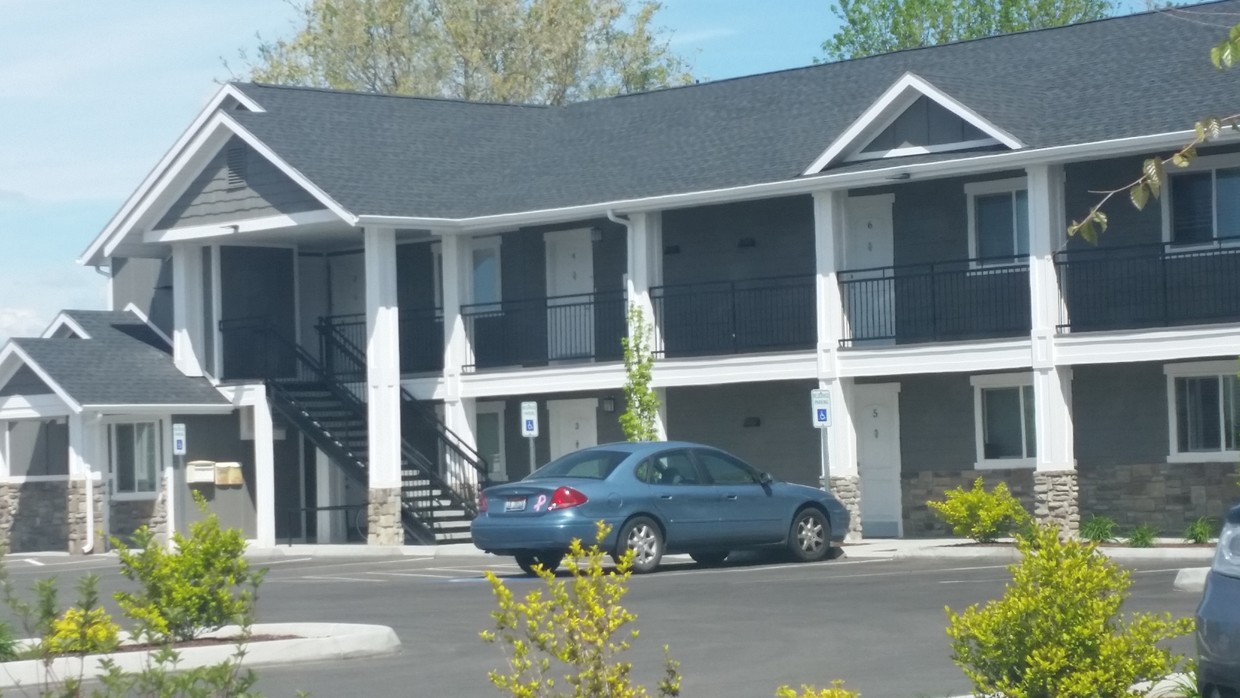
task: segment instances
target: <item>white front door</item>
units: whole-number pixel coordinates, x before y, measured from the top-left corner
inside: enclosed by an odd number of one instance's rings
[[[594,398],[588,399],[558,400],[547,402],[549,418],[550,455],[553,460],[573,451],[597,445],[597,410],[598,400]]]
[[[508,479],[505,455],[505,432],[504,428],[505,402],[483,403],[479,401],[476,405],[476,415],[475,434],[478,452],[488,463],[490,470],[489,474],[492,480],[505,483]]]
[[[858,466],[860,475],[861,515],[863,534],[868,537],[898,537],[902,532],[901,464],[899,428],[899,384],[857,384],[853,390],[856,408],[854,423],[857,430]]]
[[[547,311],[547,342],[549,359],[592,358],[594,353],[594,312],[592,295],[594,291],[593,244],[591,230],[559,231],[545,234],[547,295],[549,299]]]
[[[892,274],[894,248],[892,210],[894,199],[892,194],[848,198],[846,210],[844,272],[840,277],[845,286],[844,298],[845,310],[854,344],[893,343],[895,338],[894,280]]]

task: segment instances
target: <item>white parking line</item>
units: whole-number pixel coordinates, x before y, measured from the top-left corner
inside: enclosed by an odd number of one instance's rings
[[[304,557],[302,558],[284,559],[272,561],[257,562],[255,561],[251,563],[252,565],[262,567],[308,561],[315,558],[309,557]]]
[[[919,570],[914,573],[906,570],[843,575],[830,575],[822,577],[822,581],[828,581],[880,577],[911,576],[915,575],[938,574],[975,570],[996,569],[1003,569],[1009,565],[994,565],[992,566],[983,566],[930,570]],[[805,582],[804,577],[772,577],[763,579],[747,580],[742,583]],[[879,563],[882,560],[874,560]]]
[[[439,575],[410,572],[390,571],[372,571],[367,574],[386,576],[407,577],[438,579],[442,580],[455,578],[460,575]]]
[[[724,567],[712,569],[697,569],[665,571],[648,578],[663,578],[686,575],[698,575],[732,573],[746,573],[788,569],[817,570],[824,568],[833,568],[841,566],[867,564],[883,562],[890,562],[890,560],[876,559],[841,562],[827,562],[807,564],[803,563],[794,563],[779,565],[768,565]]]
[[[353,582],[376,583],[384,583],[383,580],[350,577],[330,576],[305,576],[300,579],[337,582]]]

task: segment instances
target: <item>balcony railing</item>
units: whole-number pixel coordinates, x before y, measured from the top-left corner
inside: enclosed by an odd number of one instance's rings
[[[402,309],[399,310],[400,362],[402,373],[443,372],[444,340],[442,312],[439,308]],[[367,346],[366,319],[363,313],[320,317],[318,329],[324,340],[320,347],[322,361],[329,371],[343,381],[364,380],[365,364],[341,349],[342,345],[363,348]],[[326,341],[332,336],[339,338],[342,342]]]
[[[1190,246],[1166,244],[1082,248],[1056,253],[1055,261],[1064,302],[1059,327],[1060,332],[1073,332],[1160,327],[1240,321],[1240,237],[1212,244]]]
[[[271,318],[264,315],[220,320],[218,324],[222,345],[222,378],[226,380],[264,380],[270,378],[295,376],[297,369],[296,357],[285,344],[273,340],[274,329],[280,326]]]
[[[474,362],[464,368],[473,370],[506,366],[534,366],[563,361],[610,361],[622,358],[621,339],[626,333],[624,291],[609,291],[586,294],[516,300],[462,306],[461,313],[473,351]]]
[[[994,338],[1028,335],[1031,327],[1028,264],[1025,258],[977,259],[843,271],[838,274],[847,326],[841,346],[866,346],[886,344],[907,344]]]
[[[681,357],[808,349],[816,345],[816,306],[815,279],[814,275],[803,275],[651,287],[651,296],[662,345],[660,355],[666,357]]]

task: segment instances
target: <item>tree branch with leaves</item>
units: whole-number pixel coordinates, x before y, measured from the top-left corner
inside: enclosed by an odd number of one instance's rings
[[[624,388],[626,410],[618,419],[627,441],[655,441],[660,439],[658,427],[658,414],[660,403],[657,393],[651,386],[654,358],[651,342],[652,328],[646,321],[641,306],[631,303],[628,314],[629,335],[621,340],[626,377]]]

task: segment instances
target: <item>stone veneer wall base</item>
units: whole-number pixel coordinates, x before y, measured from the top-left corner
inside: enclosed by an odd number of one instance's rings
[[[370,488],[369,493],[368,518],[368,545],[394,546],[404,544],[404,531],[401,518],[401,488]]]
[[[849,512],[850,516],[849,530],[845,534],[844,543],[856,543],[862,541],[862,531],[860,505],[861,497],[859,476],[832,476],[829,480],[830,491],[836,496]]]
[[[1056,471],[1035,471],[1034,476],[1034,517],[1038,522],[1057,525],[1061,532],[1074,535],[1079,531],[1080,522],[1077,473],[1073,470],[1058,470]]]

